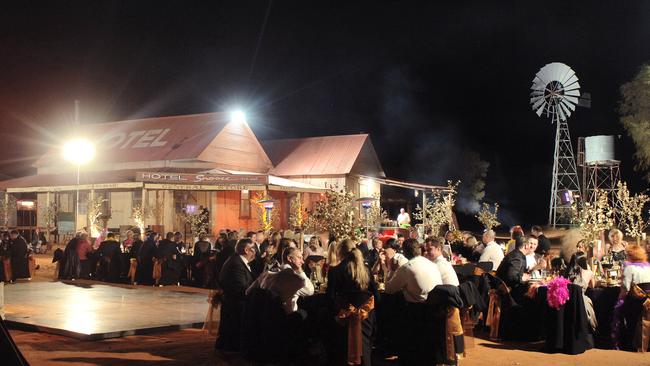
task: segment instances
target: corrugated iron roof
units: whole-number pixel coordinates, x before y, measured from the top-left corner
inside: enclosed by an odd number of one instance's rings
[[[45,174],[28,176],[7,180],[0,182],[0,189],[15,188],[38,187],[69,186],[75,186],[77,183],[76,173],[68,172],[70,173],[50,174]],[[138,170],[125,170],[113,171],[91,172],[85,172],[81,169],[79,184],[81,185],[94,184],[135,182],[135,175]]]
[[[201,114],[161,117],[82,125],[77,132],[76,137],[83,137],[95,143],[97,149],[95,162],[123,163],[123,162],[196,159],[206,148],[230,121],[229,115],[225,113],[206,113]],[[39,167],[50,165],[57,161],[62,160],[60,152],[53,149],[35,162],[34,166]]]
[[[271,170],[272,174],[279,176],[333,175],[341,175],[351,173],[354,166],[365,145],[367,149],[372,149],[371,155],[375,160],[382,175],[381,166],[376,158],[376,154],[367,134],[328,136],[288,139],[261,141],[264,148],[275,167]]]

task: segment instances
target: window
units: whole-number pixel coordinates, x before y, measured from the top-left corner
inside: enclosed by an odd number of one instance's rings
[[[250,194],[248,190],[241,190],[240,193],[240,218],[250,218]]]

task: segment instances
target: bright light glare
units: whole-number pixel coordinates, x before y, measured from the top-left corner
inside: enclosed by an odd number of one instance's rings
[[[246,117],[244,112],[240,110],[236,110],[236,111],[231,112],[231,122],[240,123],[245,123],[246,121]]]
[[[90,162],[94,158],[95,154],[95,148],[93,144],[89,141],[84,139],[77,139],[66,142],[63,148],[63,156],[65,160],[71,162],[75,164],[81,165]]]

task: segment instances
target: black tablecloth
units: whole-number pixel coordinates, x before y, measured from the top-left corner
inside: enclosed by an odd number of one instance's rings
[[[598,325],[594,337],[596,348],[610,349],[614,348],[612,337],[612,326],[614,310],[621,288],[617,286],[618,287],[605,287],[591,288],[587,289],[586,294],[593,302]]]
[[[539,287],[536,298],[542,306],[541,316],[542,324],[544,324],[544,331],[546,342],[545,350],[548,352],[559,352],[569,354],[579,354],[589,349],[593,348],[593,337],[588,322],[586,312],[584,306],[584,299],[582,295],[582,288],[576,285],[570,284],[568,288],[570,296],[566,303],[556,310],[547,305],[547,287]]]

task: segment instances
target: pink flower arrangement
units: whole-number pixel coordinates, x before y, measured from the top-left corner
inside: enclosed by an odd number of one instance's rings
[[[547,302],[549,306],[554,309],[559,310],[560,307],[565,304],[569,297],[568,285],[570,282],[569,280],[563,277],[559,276],[550,281],[547,285]]]

